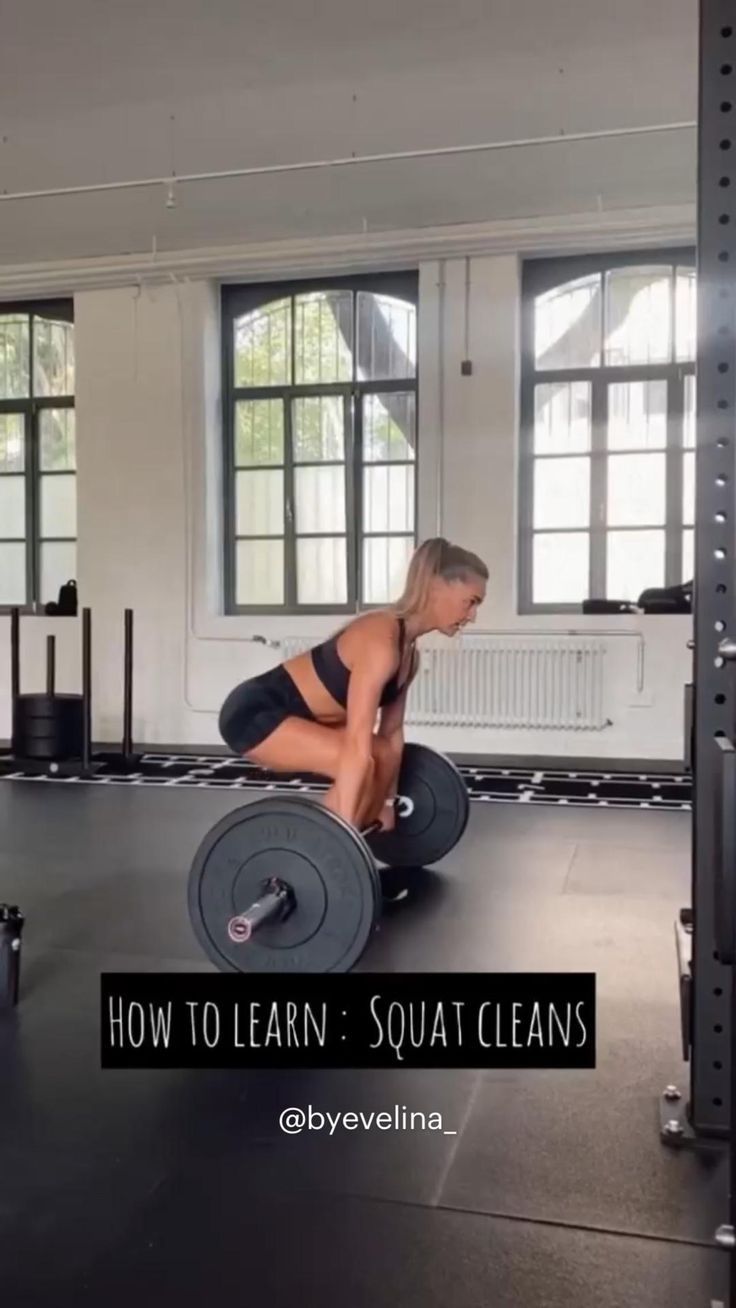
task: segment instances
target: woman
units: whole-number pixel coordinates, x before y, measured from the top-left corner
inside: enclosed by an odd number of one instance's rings
[[[308,771],[329,777],[333,783],[323,800],[326,806],[360,829],[378,820],[383,830],[391,830],[395,820],[394,801],[404,743],[403,724],[408,687],[418,667],[417,638],[433,630],[452,636],[473,620],[485,596],[488,568],[477,556],[439,537],[422,543],[411,559],[402,598],[388,608],[359,615],[327,641],[236,687],[224,702],[219,719],[220,733],[232,751],[271,771]]]

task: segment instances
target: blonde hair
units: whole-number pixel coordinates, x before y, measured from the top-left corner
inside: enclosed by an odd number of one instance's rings
[[[426,605],[432,581],[436,578],[449,582],[459,580],[467,583],[473,576],[487,581],[489,575],[488,568],[478,556],[440,537],[427,540],[415,550],[410,562],[402,595],[392,606],[398,616],[405,617],[418,612]]]

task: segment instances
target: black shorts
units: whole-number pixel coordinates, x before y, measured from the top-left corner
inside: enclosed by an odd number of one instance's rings
[[[258,676],[240,683],[226,698],[219,715],[219,732],[233,753],[241,756],[253,749],[264,740],[290,715],[314,721],[314,716],[288,673],[280,665]]]

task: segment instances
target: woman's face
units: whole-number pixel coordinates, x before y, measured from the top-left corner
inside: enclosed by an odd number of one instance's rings
[[[443,635],[454,636],[467,624],[475,621],[477,611],[486,594],[486,581],[478,577],[471,577],[468,581],[438,581],[434,607],[437,628]]]

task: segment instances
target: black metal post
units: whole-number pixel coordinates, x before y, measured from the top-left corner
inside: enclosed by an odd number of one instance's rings
[[[92,691],[91,642],[91,609],[87,607],[82,610],[82,685],[83,707],[83,754],[82,763],[83,771],[89,771],[91,763]]]
[[[20,610],[16,607],[11,610],[11,694],[14,702],[20,693]]]
[[[11,753],[16,754],[16,748],[15,744],[17,736],[16,720],[17,712],[17,701],[20,694],[20,610],[17,606],[11,610]]]
[[[123,757],[128,760],[133,754],[132,737],[133,683],[133,609],[125,609],[124,655],[124,724],[122,748]]]
[[[46,694],[52,697],[55,695],[55,673],[56,669],[55,650],[55,636],[51,634],[47,636],[47,663],[46,667],[47,675],[47,681]]]

